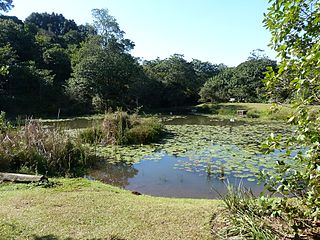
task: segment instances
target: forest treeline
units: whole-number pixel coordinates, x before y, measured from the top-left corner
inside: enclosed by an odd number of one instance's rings
[[[268,67],[276,69],[277,65],[275,61],[271,60],[259,51],[254,51],[247,60],[236,67],[228,67],[223,64],[214,64],[194,59],[188,62],[181,54],[174,54],[167,58],[144,61],[131,55],[130,51],[134,48],[134,44],[130,39],[126,39],[115,18],[109,14],[108,9],[92,9],[93,24],[77,25],[73,20],[67,19],[62,15],[54,13],[33,13],[23,21],[16,17],[0,15],[0,109],[12,115],[23,114],[55,114],[59,112],[66,115],[70,115],[99,112],[112,108],[133,109],[141,106],[145,109],[183,106],[196,104],[200,101],[223,102],[233,98],[237,101],[246,102],[264,102],[269,101],[265,94],[263,81],[265,73]],[[284,86],[279,92],[279,97],[285,99],[290,95]]]

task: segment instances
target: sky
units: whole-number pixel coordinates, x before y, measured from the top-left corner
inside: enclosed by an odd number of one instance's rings
[[[68,19],[73,19],[78,24],[92,23],[91,10],[95,8],[108,8],[110,15],[115,17],[122,30],[126,32],[125,37],[133,41],[135,45],[132,55],[147,60],[159,58],[164,59],[176,53],[184,55],[186,60],[198,59],[202,61],[208,61],[215,64],[223,63],[229,66],[236,66],[247,59],[254,49],[264,49],[266,55],[274,60],[276,54],[268,46],[271,37],[269,33],[263,26],[263,13],[267,11],[268,5],[267,0],[13,0],[14,8],[6,15],[13,15],[23,20],[33,12],[61,13]]]

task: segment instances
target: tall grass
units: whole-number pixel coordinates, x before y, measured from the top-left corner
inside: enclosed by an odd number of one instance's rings
[[[76,176],[81,175],[88,164],[88,150],[78,141],[72,138],[65,132],[61,130],[44,128],[39,121],[30,119],[26,121],[25,125],[21,128],[4,131],[0,134],[0,170],[20,172],[23,171],[27,171],[33,173],[45,174],[49,176]]]
[[[241,183],[237,186],[227,184],[227,192],[225,196],[220,196],[224,203],[227,210],[225,217],[225,226],[220,230],[219,235],[220,239],[227,239],[231,238],[240,239],[257,239],[266,240],[283,239],[284,235],[276,230],[272,225],[273,224],[272,219],[265,215],[263,210],[258,203],[258,199],[254,196],[250,190],[245,189]]]
[[[163,126],[157,118],[142,118],[135,114],[130,115],[125,112],[119,111],[113,113],[106,113],[104,119],[101,125],[97,125],[87,129],[81,131],[79,136],[81,140],[85,143],[94,144],[117,145],[134,144],[145,144],[157,141],[159,140],[164,131]]]

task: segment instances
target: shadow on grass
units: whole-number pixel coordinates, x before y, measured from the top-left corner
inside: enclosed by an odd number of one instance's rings
[[[59,238],[54,235],[50,234],[51,235],[39,236],[33,236],[33,240],[74,240],[76,239],[70,238]],[[112,236],[105,238],[97,238],[87,239],[90,240],[126,240],[126,239],[116,236],[112,235]]]

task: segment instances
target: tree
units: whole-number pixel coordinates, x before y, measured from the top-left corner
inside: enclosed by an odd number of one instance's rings
[[[71,62],[70,57],[66,50],[57,45],[44,51],[43,55],[43,59],[46,65],[46,69],[52,70],[52,71],[55,75],[55,82],[59,85],[63,85],[67,79],[69,79],[71,72]]]
[[[264,20],[265,27],[270,31],[272,36],[271,45],[276,52],[277,50],[280,60],[279,71],[277,72],[270,70],[266,84],[271,95],[276,91],[278,86],[289,79],[289,85],[292,91],[294,113],[289,120],[295,127],[296,131],[292,138],[288,139],[287,143],[284,146],[277,141],[277,137],[273,136],[269,139],[269,146],[271,150],[279,146],[287,150],[289,155],[293,146],[305,149],[305,153],[299,152],[296,157],[296,161],[300,166],[295,169],[288,163],[281,163],[279,167],[279,173],[273,181],[269,183],[269,188],[286,196],[279,203],[280,209],[289,216],[296,230],[305,226],[300,222],[301,218],[307,218],[309,222],[309,226],[320,219],[320,130],[320,116],[319,111],[313,106],[320,103],[320,20],[320,2],[315,0],[271,0],[269,8]],[[304,205],[294,209],[287,200],[288,194],[293,194]]]
[[[119,25],[114,17],[110,15],[108,9],[93,9],[92,11],[92,15],[94,19],[93,21],[93,25],[97,31],[98,34],[104,37],[106,42],[108,43],[108,40],[113,37],[117,39],[122,39],[124,34],[124,32],[120,29]]]
[[[72,30],[78,30],[78,27],[74,20],[69,20],[65,18],[62,14],[50,13],[52,14],[44,13],[33,13],[25,19],[25,24],[33,24],[39,28],[50,32],[56,35],[57,36],[63,35]]]
[[[224,65],[211,64],[213,63],[207,62],[203,62],[199,60],[195,59],[193,59],[191,63],[196,74],[198,78],[198,80],[197,81],[202,85],[210,78],[219,74],[223,67],[222,66]]]
[[[71,97],[81,104],[86,108],[92,109],[98,111],[106,110],[110,107],[114,108],[122,106],[125,107],[130,102],[129,95],[129,87],[132,82],[139,73],[139,63],[130,54],[113,47],[110,45],[111,48],[103,48],[103,39],[99,36],[94,36],[84,43],[80,49],[78,54],[75,55],[76,61],[75,59],[76,64],[73,70],[74,72],[71,79],[68,82],[67,90]]]
[[[277,63],[271,60],[267,57],[255,54],[250,56],[248,60],[240,64],[235,68],[225,68],[224,70],[220,70],[219,74],[209,79],[203,86],[200,91],[201,101],[219,102],[223,101],[227,101],[231,98],[235,98],[240,102],[261,102],[266,101],[265,92],[263,81],[266,72],[269,67],[276,70]]]
[[[9,44],[9,45],[13,47],[19,57],[22,61],[28,60],[33,58],[34,55],[36,55],[36,48],[32,34],[25,29],[23,24],[16,23],[14,20],[10,19],[0,19],[0,47],[3,47]]]
[[[102,37],[103,41],[102,43],[106,46],[110,45],[108,44],[119,45],[116,47],[122,47],[124,51],[129,51],[133,49],[134,45],[134,43],[128,39],[124,39],[124,36],[125,32],[121,30],[115,18],[109,14],[109,13],[108,9],[93,9],[92,11],[92,15],[94,19],[93,21],[93,25],[97,33]]]
[[[148,61],[144,63],[144,69],[146,74],[149,78],[159,82],[164,86],[163,93],[162,102],[165,107],[172,106],[178,106],[190,104],[196,102],[198,98],[198,93],[201,83],[197,82],[197,77],[191,63],[185,60],[183,55],[175,54],[170,57],[163,60],[157,59],[153,61]]]
[[[138,63],[138,61],[129,54],[129,50],[133,48],[133,43],[128,39],[124,39],[124,33],[120,28],[114,17],[110,16],[107,9],[93,9],[92,13],[94,20],[94,31],[97,35],[89,35],[86,41],[82,43],[80,49],[72,55],[73,68],[73,72],[72,76],[68,82],[66,90],[75,102],[79,104],[81,108],[99,111],[107,110],[110,107],[114,108],[122,106],[127,107],[133,100],[129,98],[132,94],[129,89],[133,82],[136,81],[141,72],[141,68]],[[89,30],[92,28],[85,28]]]
[[[242,102],[261,102],[265,101],[265,92],[263,80],[265,78],[265,74],[268,68],[271,68],[275,70],[277,66],[276,62],[266,57],[260,57],[256,55],[255,57],[250,56],[247,61],[240,64],[235,68],[233,77],[230,83],[230,90],[231,96],[237,99]]]
[[[218,75],[211,78],[207,81],[201,89],[199,93],[201,97],[200,101],[205,102],[209,101],[212,102],[224,102],[228,101],[231,96],[231,81],[234,75],[234,68],[226,68],[225,70],[221,71]]]
[[[13,8],[14,7],[12,3],[14,1],[12,0],[0,0],[0,11],[7,12]]]

